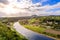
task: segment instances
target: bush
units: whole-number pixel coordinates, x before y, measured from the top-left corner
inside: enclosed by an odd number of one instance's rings
[[[57,38],[60,38],[60,35],[57,35]]]

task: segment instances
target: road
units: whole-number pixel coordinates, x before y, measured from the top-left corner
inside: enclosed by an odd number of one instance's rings
[[[14,27],[16,30],[18,32],[24,36],[29,40],[54,40],[54,39],[47,37],[37,33],[25,28],[21,25],[20,26],[19,22],[15,22],[17,23],[14,23]]]

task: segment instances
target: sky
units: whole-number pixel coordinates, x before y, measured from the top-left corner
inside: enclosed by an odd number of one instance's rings
[[[60,2],[60,0],[32,0],[33,3],[43,2],[42,3],[43,6],[48,4],[51,5],[58,4],[56,3]]]
[[[60,0],[0,0],[0,16],[26,16],[37,15],[42,16],[47,15],[45,16],[50,15],[60,15]]]

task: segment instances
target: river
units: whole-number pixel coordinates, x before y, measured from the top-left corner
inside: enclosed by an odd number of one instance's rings
[[[29,40],[54,40],[54,39],[47,37],[38,33],[32,31],[23,27],[23,26],[18,23],[20,22],[16,22],[15,24],[14,22],[14,29],[17,29],[15,30],[24,36]]]

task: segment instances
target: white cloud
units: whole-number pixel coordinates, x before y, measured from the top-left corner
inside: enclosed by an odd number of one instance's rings
[[[7,4],[8,4],[8,1],[6,0],[0,0],[0,3]]]
[[[53,13],[54,12],[48,12],[45,10],[55,9],[56,8],[60,8],[60,3],[58,3],[52,6],[51,5],[41,6],[41,3],[40,2],[35,4],[32,3],[31,0],[20,0],[20,2],[17,2],[17,0],[8,0],[9,2],[9,4],[7,5],[3,5],[5,4],[0,3],[0,12],[4,13],[8,16],[10,15],[11,16],[27,16],[25,15],[30,16],[35,14],[38,15],[52,15],[50,14],[58,15],[59,14],[60,16],[60,11],[59,13],[60,10]],[[42,2],[49,1],[47,0],[43,0]],[[0,14],[1,14],[2,13],[0,13]]]
[[[49,12],[51,11],[47,12],[47,10],[49,10],[59,8],[60,8],[60,2],[56,4],[51,6],[52,5],[48,5],[39,7],[35,7],[35,9],[36,11],[34,12],[38,11],[37,15],[60,15],[60,10],[57,10],[53,12]]]

